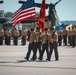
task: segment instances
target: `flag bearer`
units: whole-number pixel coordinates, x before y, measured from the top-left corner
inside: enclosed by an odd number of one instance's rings
[[[30,54],[32,50],[34,54],[34,43],[35,35],[34,30],[35,29],[31,28],[31,31],[29,37],[28,41],[29,39],[28,51],[26,55],[25,59],[29,60]]]
[[[40,58],[41,48],[41,41],[40,34],[41,36],[40,28],[38,26],[35,32],[35,42],[34,40],[35,44],[35,45],[34,49],[35,47],[34,52],[32,59],[33,60],[35,60],[37,57],[36,53],[37,55],[37,49],[39,49],[39,56]]]
[[[45,59],[50,61],[49,56],[48,43],[49,35],[47,34],[48,30],[46,27],[44,33],[41,34],[42,44],[42,49],[39,60],[42,60],[43,59],[43,55],[46,49],[47,58],[48,59]]]
[[[53,28],[50,28],[52,34],[51,34],[49,39],[50,43],[50,50],[49,54],[50,58],[50,60],[53,52],[53,49],[55,54],[55,59],[56,61],[59,60],[58,51],[57,38],[57,36],[53,30]]]

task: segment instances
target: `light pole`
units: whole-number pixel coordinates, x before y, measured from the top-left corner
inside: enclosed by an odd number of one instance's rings
[[[3,0],[0,0],[0,4],[3,3]]]

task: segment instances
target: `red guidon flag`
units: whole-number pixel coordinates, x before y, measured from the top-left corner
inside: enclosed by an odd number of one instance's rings
[[[31,18],[35,18],[36,16],[35,7],[34,0],[28,0],[24,3],[23,4],[17,11],[16,11],[12,17],[12,23],[14,27],[17,23],[18,23],[26,20]]]
[[[39,16],[37,22],[36,20],[36,25],[41,28],[42,32],[44,31],[45,18],[45,8],[46,10],[45,0],[43,0],[42,3]]]

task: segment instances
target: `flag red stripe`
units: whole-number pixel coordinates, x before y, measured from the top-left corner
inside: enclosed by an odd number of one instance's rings
[[[14,14],[12,17],[13,19],[21,10],[21,6]]]
[[[12,21],[16,19],[21,13],[20,11],[17,15],[12,18]]]

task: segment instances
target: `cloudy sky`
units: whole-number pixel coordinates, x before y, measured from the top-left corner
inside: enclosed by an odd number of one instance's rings
[[[63,0],[57,5],[56,6],[56,10],[59,17],[61,21],[66,20],[76,20],[76,0]],[[4,3],[2,4],[0,4],[0,10],[4,10],[6,12],[14,12],[22,5],[17,2],[20,0],[4,0]],[[46,3],[51,4],[49,3],[54,3],[59,0],[46,0]],[[40,3],[43,1],[41,0],[35,0],[35,2]],[[39,12],[40,9],[38,8],[36,8],[36,12]],[[46,15],[48,15],[48,8],[46,11]],[[23,0],[25,1],[27,0]]]

